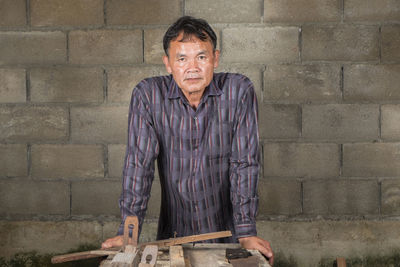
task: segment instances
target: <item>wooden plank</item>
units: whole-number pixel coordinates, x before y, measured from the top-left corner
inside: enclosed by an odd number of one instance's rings
[[[222,231],[218,232],[215,232],[203,234],[187,236],[183,237],[167,239],[165,240],[161,240],[150,242],[140,244],[140,246],[149,245],[168,246],[181,245],[181,244],[194,242],[207,240],[220,238],[232,236],[231,231]]]
[[[113,255],[117,254],[119,252],[115,250],[103,250],[99,249],[99,250],[88,251],[82,252],[73,253],[61,255],[56,256],[52,257],[51,262],[53,264],[66,262],[71,261],[87,259],[104,256]]]
[[[169,252],[170,258],[170,267],[185,267],[185,262],[183,250],[182,246],[170,246]]]
[[[127,216],[125,219],[124,228],[123,243],[124,248],[126,245],[131,245],[135,247],[137,247],[138,242],[138,238],[139,222],[137,217],[135,216]],[[130,236],[130,231],[131,229],[132,236]],[[122,250],[125,251],[125,248]]]

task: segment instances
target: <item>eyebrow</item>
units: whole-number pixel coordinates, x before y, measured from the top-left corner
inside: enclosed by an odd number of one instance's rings
[[[208,54],[208,51],[206,50],[201,50],[196,56],[200,55],[204,55]],[[176,57],[177,58],[181,57],[185,57],[186,55],[187,54],[179,53],[181,54],[177,54]]]

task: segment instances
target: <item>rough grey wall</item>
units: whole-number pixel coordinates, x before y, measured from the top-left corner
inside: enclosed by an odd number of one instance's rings
[[[275,250],[294,256],[304,265],[313,264],[320,258],[389,251],[392,247],[400,247],[400,241],[392,238],[399,234],[400,188],[400,1],[396,0],[239,0],[0,0],[0,224],[1,254],[9,256],[15,252],[34,249],[41,251],[62,251],[84,242],[98,243],[115,233],[119,214],[117,200],[121,186],[121,172],[126,134],[128,105],[132,88],[143,78],[166,73],[162,64],[162,36],[169,24],[183,14],[206,18],[217,32],[222,56],[220,71],[240,72],[250,77],[256,88],[260,109],[260,131],[263,148],[263,167],[260,187],[259,233],[271,242]],[[143,238],[153,240],[159,205],[160,188],[155,182]]]

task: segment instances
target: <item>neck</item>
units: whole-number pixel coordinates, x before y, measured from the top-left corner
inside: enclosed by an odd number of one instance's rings
[[[193,107],[195,109],[197,108],[199,104],[204,91],[205,90],[201,91],[200,91],[188,93],[184,93],[184,94],[188,101],[191,107]]]

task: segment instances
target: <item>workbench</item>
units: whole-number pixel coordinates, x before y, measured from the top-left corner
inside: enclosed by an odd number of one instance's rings
[[[226,248],[240,248],[240,244],[225,244],[221,243],[217,244],[199,243],[194,244],[190,243],[188,244],[184,244],[182,245],[185,261],[185,265],[172,265],[169,253],[169,247],[159,247],[158,252],[157,261],[155,266],[158,267],[183,266],[184,267],[214,267],[212,266],[218,267],[222,266],[227,267],[233,267],[233,265],[228,262],[226,258]],[[255,250],[248,250],[252,255],[258,259],[258,265],[248,265],[243,264],[242,266],[251,267],[249,266],[262,267],[270,267],[267,261],[261,254],[261,253]],[[101,262],[100,267],[112,267],[111,262],[114,255],[110,255],[107,259]]]

